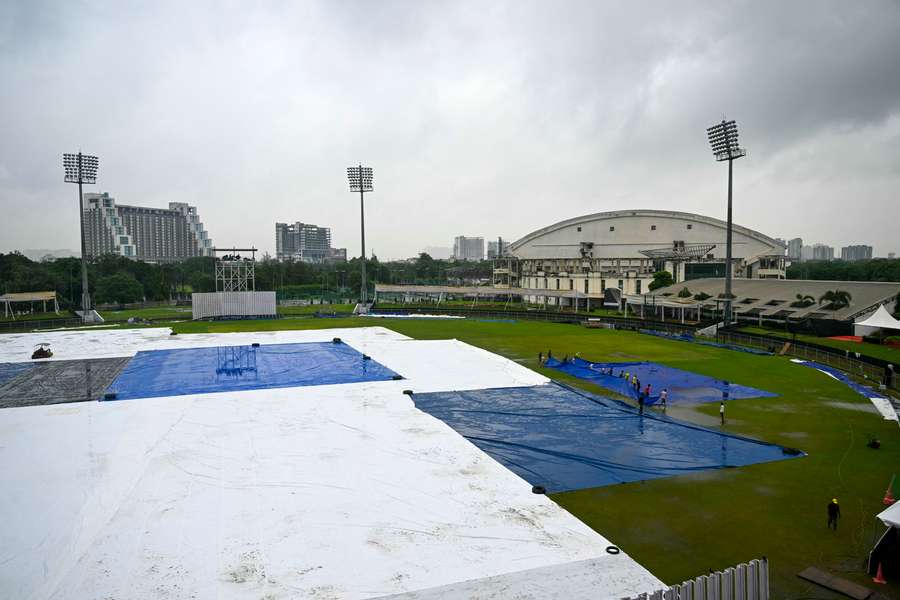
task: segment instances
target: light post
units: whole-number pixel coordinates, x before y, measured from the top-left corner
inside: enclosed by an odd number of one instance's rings
[[[96,156],[84,155],[80,152],[76,154],[64,153],[63,158],[65,177],[65,182],[78,184],[81,240],[82,292],[82,322],[93,322],[93,316],[90,312],[91,306],[88,284],[87,262],[88,258],[84,225],[84,210],[82,184],[95,184],[99,161]]]
[[[360,192],[361,228],[361,310],[366,310],[367,306],[366,256],[365,251],[364,197],[364,193],[373,191],[373,169],[359,165],[356,167],[348,167],[347,172],[351,192]]]
[[[735,120],[727,121],[723,120],[722,122],[707,129],[708,136],[716,161],[720,162],[728,161],[728,190],[727,213],[726,252],[725,295],[724,326],[728,327],[731,323],[732,315],[732,172],[732,161],[746,155],[746,150],[739,147],[738,140],[738,129]]]

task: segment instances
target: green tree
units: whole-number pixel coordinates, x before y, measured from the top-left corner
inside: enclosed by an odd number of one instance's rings
[[[98,303],[128,303],[143,301],[143,288],[140,283],[129,273],[121,272],[105,277],[99,278],[96,285],[95,300]]]
[[[851,293],[837,289],[835,290],[825,292],[819,299],[819,303],[822,304],[828,303],[823,307],[831,310],[836,310],[848,306],[852,298]]]
[[[437,263],[429,254],[422,252],[416,259],[413,267],[416,277],[424,279],[431,279],[439,275],[440,266]]]
[[[665,270],[659,271],[653,274],[653,279],[647,288],[651,291],[674,284],[674,280],[672,274]]]
[[[827,280],[834,281],[879,281],[900,282],[900,259],[893,259],[877,258],[868,260],[854,261],[806,261],[792,264],[787,270],[787,279]]]
[[[805,295],[798,293],[795,301],[791,303],[790,307],[800,308],[804,308],[810,306],[815,303],[815,298],[810,295]]]
[[[190,286],[193,292],[215,292],[215,278],[213,272],[201,271],[195,271],[188,274],[187,282]]]
[[[693,295],[692,294],[688,288],[684,287],[678,294],[679,299],[680,298],[689,298]]]

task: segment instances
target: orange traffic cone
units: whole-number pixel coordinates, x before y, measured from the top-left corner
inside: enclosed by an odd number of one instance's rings
[[[883,499],[883,504],[889,506],[895,503],[895,499],[893,495],[893,489],[896,475],[893,475],[891,481],[888,486],[886,490],[885,495]]]
[[[873,578],[873,582],[880,584],[885,584],[888,582],[884,579],[883,575],[881,562],[879,562],[878,565],[877,573],[875,578]]]

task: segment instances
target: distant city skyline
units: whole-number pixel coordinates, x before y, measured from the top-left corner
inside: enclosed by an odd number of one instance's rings
[[[890,251],[880,254],[870,245],[865,243],[841,245],[824,243],[819,241],[807,243],[801,238],[776,238],[785,243],[787,256],[796,260],[801,260],[801,254],[791,255],[791,243],[798,239],[802,244],[801,248],[807,249],[809,253],[807,260],[811,260],[813,247],[817,245],[831,247],[834,253],[833,260],[861,260],[866,258],[859,258],[850,250],[852,258],[845,258],[845,250],[856,248],[872,248],[870,259],[880,258],[895,259],[897,251]],[[407,256],[389,257],[379,256],[379,260],[384,261],[413,259],[422,253],[429,254],[432,258],[445,260],[453,258],[453,248],[449,246],[425,246]],[[48,255],[55,257],[80,256],[80,251],[71,249],[16,248],[8,251],[16,251],[20,252],[32,260],[38,261]],[[486,247],[485,258],[489,258],[490,249],[498,243],[495,239],[486,239]],[[510,239],[503,238],[504,249],[518,238]],[[278,258],[277,247],[275,252],[269,252],[263,248],[263,254],[267,253],[273,258]],[[347,252],[346,258],[351,259],[358,257]],[[257,248],[261,245],[253,243]],[[344,248],[336,250],[344,252]]]

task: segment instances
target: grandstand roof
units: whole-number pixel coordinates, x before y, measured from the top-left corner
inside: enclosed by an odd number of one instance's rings
[[[780,318],[799,319],[807,318],[849,321],[869,312],[900,294],[900,283],[769,279],[749,279],[735,278],[732,285],[733,309],[737,315],[746,314]],[[707,305],[714,304],[724,291],[725,280],[721,278],[705,278],[686,281],[652,291],[644,296],[661,296],[675,298],[683,288],[688,288],[692,295],[704,293],[711,297],[703,302]],[[850,293],[851,299],[848,306],[834,310],[828,309],[826,305],[819,303],[819,299],[828,291],[842,290]],[[815,302],[808,307],[791,306],[797,299],[797,295],[814,297]]]
[[[609,211],[579,216],[561,221],[534,231],[510,244],[509,251],[514,252],[526,244],[542,236],[573,225],[579,225],[591,222],[628,217],[651,217],[683,219],[714,226],[723,229],[727,228],[727,223],[719,219],[697,214],[684,212],[653,209],[634,209],[630,210]],[[774,247],[783,247],[784,244],[772,238],[754,230],[733,223],[733,231]]]

